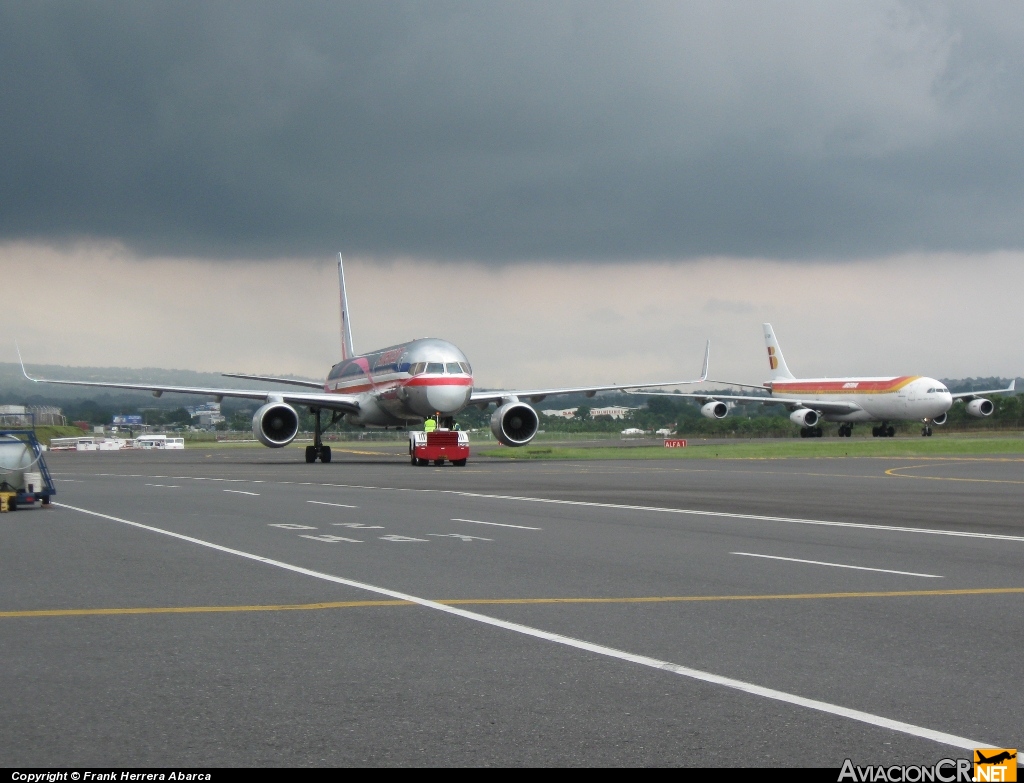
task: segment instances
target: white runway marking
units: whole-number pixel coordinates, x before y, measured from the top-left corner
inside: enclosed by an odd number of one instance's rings
[[[362,523],[330,523],[334,526],[341,526],[354,529],[384,529],[384,526],[376,525],[366,525]]]
[[[407,542],[430,542],[426,539],[397,535],[388,535],[379,537],[382,540],[393,542],[398,542],[402,543]]]
[[[268,526],[292,530],[313,530],[318,529],[314,526],[311,526],[293,523],[268,523]]]
[[[742,552],[733,552],[729,554],[801,563],[850,569],[894,574],[928,578],[944,578],[943,576],[894,570],[867,567],[801,559]]]
[[[478,524],[504,527],[540,531],[542,530],[542,528],[500,523],[488,522],[484,521],[456,518],[454,518],[450,521],[457,521]]]
[[[327,534],[322,535],[300,535],[299,537],[325,542],[335,543],[338,542],[363,543],[363,541]]]
[[[166,488],[180,488],[180,485],[166,485],[162,484],[146,483],[145,486],[157,487]]]
[[[588,507],[713,517],[868,530],[1020,542],[1024,542],[1024,536],[909,527],[746,514],[741,513],[591,502],[520,496],[474,493],[464,491],[340,484],[325,482],[283,482],[273,482],[282,485],[310,486],[397,492],[446,494],[464,497],[582,506]],[[144,476],[140,474],[120,474],[98,473],[89,475],[120,478],[128,477],[169,478],[176,480],[221,481],[262,483],[258,480],[244,479],[219,479],[189,476]],[[482,522],[477,520],[455,519],[451,520],[537,530],[542,529]],[[69,473],[66,475],[83,475],[79,473]]]
[[[320,501],[310,500],[306,500],[307,503],[330,506],[348,508],[359,508],[358,506],[345,504],[324,502]]]
[[[845,718],[967,750],[1005,746],[963,737],[808,698],[699,670],[510,622],[392,590],[308,569],[148,525],[56,502],[56,506],[153,532],[318,579],[417,604],[426,608],[557,644],[652,668],[773,700]]]
[[[448,537],[457,538],[463,542],[467,542],[476,540],[483,541],[494,541],[491,539],[482,537],[472,536],[455,533],[450,533],[448,534],[428,534],[426,535],[437,537]]]
[[[713,517],[776,522],[820,526],[875,530],[886,532],[901,532],[919,534],[1024,542],[1024,536],[1019,536],[921,528],[794,518],[699,510],[579,501],[517,496],[509,496],[439,490],[462,496],[470,497],[568,505],[588,507]]]
[[[242,494],[252,496],[259,496],[260,493],[256,493],[252,492],[238,490],[224,489],[223,492],[238,494]]]

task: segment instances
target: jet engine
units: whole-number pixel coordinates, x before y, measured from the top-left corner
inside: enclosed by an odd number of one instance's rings
[[[947,421],[947,413],[943,413],[940,415],[932,418],[931,423],[940,426],[944,425]]]
[[[971,400],[966,406],[966,413],[972,417],[983,418],[990,416],[994,411],[994,405],[990,400],[982,398]]]
[[[726,417],[728,413],[728,407],[725,402],[717,401],[712,401],[703,405],[701,409],[701,414],[706,417],[712,419],[721,419]]]
[[[253,414],[252,426],[254,435],[263,445],[273,448],[283,447],[290,443],[296,436],[299,426],[299,417],[294,408],[283,402],[265,404]]]
[[[537,433],[539,426],[539,417],[532,407],[523,403],[515,402],[503,405],[496,409],[492,415],[490,424],[491,430],[498,441],[508,446],[521,446],[531,441]]]
[[[820,418],[817,412],[811,409],[802,408],[792,412],[789,417],[791,421],[803,428],[809,428],[817,425]]]

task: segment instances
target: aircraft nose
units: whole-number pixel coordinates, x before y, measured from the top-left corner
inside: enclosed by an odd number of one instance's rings
[[[427,399],[432,409],[441,413],[454,413],[462,409],[468,402],[471,391],[471,386],[451,385],[429,386],[427,393]]]

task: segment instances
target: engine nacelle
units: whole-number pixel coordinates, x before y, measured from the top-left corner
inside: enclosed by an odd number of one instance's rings
[[[712,401],[705,404],[701,407],[701,414],[707,418],[716,419],[721,419],[726,417],[728,413],[728,407],[725,402],[717,401]]]
[[[973,400],[966,404],[966,413],[972,417],[983,418],[990,416],[994,411],[994,405],[989,399],[979,398]]]
[[[932,418],[931,423],[940,426],[946,423],[948,418],[947,413],[942,413],[941,415]]]
[[[252,426],[254,435],[263,445],[273,448],[278,448],[286,446],[296,437],[299,426],[299,417],[294,408],[283,402],[269,403],[259,408],[253,415]]]
[[[803,408],[792,412],[789,417],[791,421],[803,428],[810,428],[815,426],[819,423],[820,417],[818,413],[811,409]]]
[[[516,402],[506,404],[496,409],[492,415],[490,424],[491,430],[498,441],[508,446],[521,446],[531,441],[539,430],[539,417],[532,407],[523,403]]]

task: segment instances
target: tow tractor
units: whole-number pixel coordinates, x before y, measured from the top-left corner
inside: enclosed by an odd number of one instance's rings
[[[469,455],[469,443],[468,432],[439,428],[432,431],[409,431],[409,451],[412,465],[428,466],[432,461],[435,466],[442,466],[447,459],[455,466],[465,466]]]
[[[39,500],[44,507],[50,506],[51,498],[56,492],[50,474],[43,458],[43,450],[32,430],[0,430],[0,512],[15,511],[21,506],[33,506]]]

